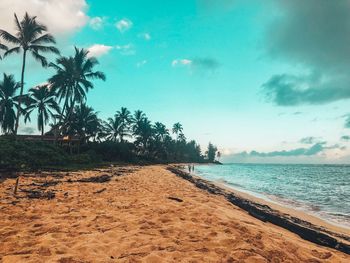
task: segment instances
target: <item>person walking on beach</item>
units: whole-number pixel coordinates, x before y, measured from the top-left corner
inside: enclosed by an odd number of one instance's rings
[[[188,170],[190,174],[191,172],[191,165],[188,165]]]
[[[194,164],[192,164],[192,171],[194,174]]]

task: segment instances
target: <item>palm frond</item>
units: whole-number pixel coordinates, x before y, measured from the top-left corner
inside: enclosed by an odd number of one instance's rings
[[[33,56],[35,60],[39,61],[42,65],[43,67],[47,67],[47,61],[45,57],[34,51],[34,52],[31,53]]]
[[[15,47],[13,48],[12,48],[8,50],[4,53],[4,57],[5,57],[12,54],[13,53],[19,53],[21,49],[20,47]]]
[[[95,71],[97,72],[92,72],[85,75],[88,78],[96,79],[100,79],[104,81],[106,80],[106,77],[104,73],[100,71]]]
[[[56,44],[56,40],[55,39],[51,34],[47,33],[48,34],[45,34],[39,37],[32,41],[31,42],[31,43],[36,45],[44,43],[48,44],[46,43],[49,43]]]
[[[21,44],[21,41],[19,39],[8,32],[4,30],[0,30],[0,37],[1,37],[6,41],[12,44],[19,45]]]
[[[46,53],[51,52],[58,55],[60,54],[59,50],[55,47],[51,46],[33,45],[31,45],[30,44],[29,49],[34,51],[38,53],[38,52],[42,52]]]
[[[5,45],[0,43],[0,49],[4,50],[8,50],[8,47]]]

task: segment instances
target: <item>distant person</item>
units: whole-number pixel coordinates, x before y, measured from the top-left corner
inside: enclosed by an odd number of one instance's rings
[[[190,174],[191,172],[191,165],[188,165],[188,170]]]
[[[192,166],[192,171],[194,174],[194,163]]]

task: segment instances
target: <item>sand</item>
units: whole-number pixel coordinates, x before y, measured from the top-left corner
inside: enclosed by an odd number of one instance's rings
[[[167,262],[350,262],[350,256],[337,251],[313,244],[286,230],[251,217],[244,211],[227,202],[223,197],[212,195],[197,188],[188,182],[167,171],[164,166],[117,168],[113,170],[101,170],[70,173],[46,173],[22,176],[17,199],[12,194],[15,179],[7,179],[0,183],[0,262]],[[55,197],[51,199],[30,199],[23,190],[37,188],[40,184],[57,180],[59,184],[42,187],[43,191],[55,193]],[[102,183],[74,182],[78,179],[104,174],[115,174],[109,182]]]

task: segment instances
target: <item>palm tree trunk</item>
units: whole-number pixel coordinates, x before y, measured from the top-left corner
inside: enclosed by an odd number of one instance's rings
[[[63,120],[64,112],[68,105],[68,101],[69,97],[67,96],[66,96],[64,104],[62,110],[61,115],[59,121],[59,123],[61,126],[58,130],[59,133],[61,134],[63,130],[63,126],[62,122]],[[57,139],[57,138],[59,134],[56,134],[56,141]]]
[[[60,118],[60,122],[62,122],[64,114],[65,109],[67,108],[68,102],[69,97],[67,96],[66,96],[64,104],[62,110]]]
[[[43,141],[44,133],[44,121],[43,123],[41,131],[41,135]],[[43,120],[43,115],[42,118]]]
[[[37,117],[40,118],[41,118],[41,140],[43,140],[44,132],[44,116],[43,112]]]
[[[14,134],[17,135],[19,123],[20,113],[21,106],[23,93],[24,89],[24,76],[26,60],[26,50],[24,50],[23,53],[22,69],[21,76],[21,83],[20,96],[18,101],[17,110],[17,114],[16,118]]]

